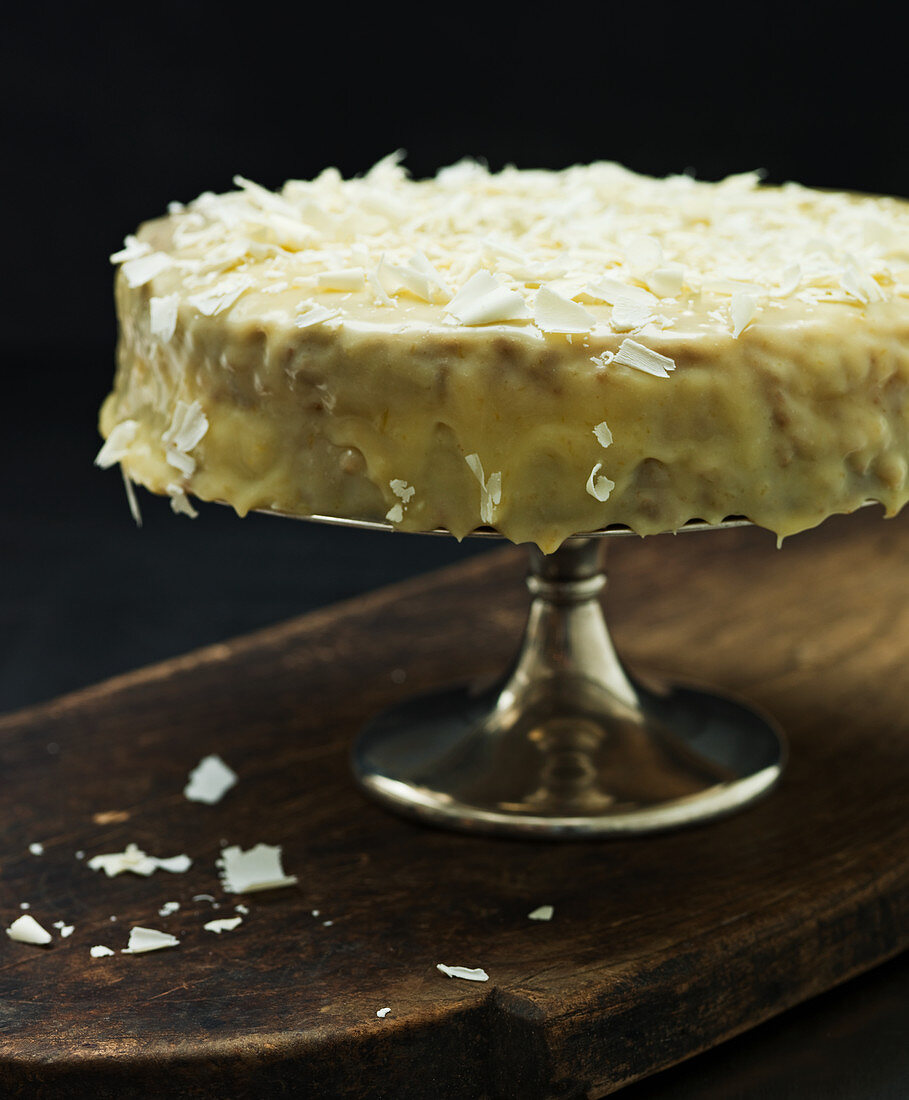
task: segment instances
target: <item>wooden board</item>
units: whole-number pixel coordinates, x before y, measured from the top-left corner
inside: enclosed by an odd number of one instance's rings
[[[610,549],[609,612],[618,646],[631,664],[715,684],[750,698],[779,719],[791,737],[792,759],[781,787],[765,801],[720,823],[644,839],[545,844],[459,836],[390,816],[357,793],[348,774],[347,746],[366,717],[411,693],[495,670],[512,654],[526,609],[522,553],[509,548],[439,573],[121,678],[0,720],[4,822],[0,914],[8,926],[23,901],[46,927],[61,919],[76,929],[47,948],[0,942],[0,1093],[12,1096],[302,1096],[522,1098],[598,1096],[698,1052],[900,951],[909,941],[909,599],[909,516],[885,523],[876,510],[834,520],[776,550],[771,536],[755,529],[615,542]],[[243,898],[223,895],[214,866],[222,844],[282,844],[285,867],[299,885]],[[75,856],[120,851],[131,841],[157,857],[186,852],[195,860],[188,873],[107,878]],[[217,806],[192,804],[181,794],[190,768],[214,751],[242,777]],[[181,940],[177,948],[137,957],[119,953],[133,924],[167,930]],[[239,929],[216,936],[201,926],[242,901],[250,910]],[[488,985],[448,979],[435,969],[439,962],[487,969]],[[554,904],[551,923],[529,921],[529,910]],[[94,943],[115,948],[115,957],[91,959]],[[182,908],[166,917],[157,910],[174,899]]]

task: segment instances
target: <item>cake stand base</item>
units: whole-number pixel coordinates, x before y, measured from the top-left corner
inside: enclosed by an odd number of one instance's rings
[[[772,721],[744,704],[705,690],[632,678],[619,661],[607,629],[600,598],[607,581],[599,561],[600,539],[575,537],[550,556],[531,548],[530,612],[519,654],[507,674],[494,685],[457,688],[408,701],[380,715],[363,730],[353,747],[353,772],[365,791],[393,810],[454,829],[546,839],[638,834],[701,822],[741,808],[770,789],[782,773],[786,754],[784,737]]]

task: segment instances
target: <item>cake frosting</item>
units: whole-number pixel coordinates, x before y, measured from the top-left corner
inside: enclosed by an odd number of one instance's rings
[[[127,481],[170,496],[174,510],[195,514],[191,498],[283,513],[384,521],[403,530],[447,529],[460,538],[482,525],[551,552],[569,535],[621,523],[642,535],[675,530],[693,518],[715,523],[734,514],[786,536],[874,499],[893,515],[909,498],[909,205],[899,200],[762,184],[756,172],[709,183],[684,175],[652,180],[607,161],[558,171],[507,169],[494,173],[476,161],[462,161],[425,180],[412,180],[396,154],[354,180],[329,169],[311,181],[290,181],[275,193],[239,176],[229,194],[206,194],[142,226],[114,256],[119,339],[116,383],[101,412],[101,465],[120,463]]]

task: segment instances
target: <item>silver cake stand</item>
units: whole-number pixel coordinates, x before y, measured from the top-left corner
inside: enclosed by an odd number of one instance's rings
[[[627,528],[616,528],[576,535],[548,556],[531,546],[527,585],[530,595],[529,616],[518,651],[507,671],[490,687],[461,686],[406,701],[374,718],[358,736],[352,750],[352,771],[363,790],[391,810],[456,830],[545,839],[636,835],[703,822],[742,808],[769,791],[780,777],[786,758],[785,740],[774,722],[746,704],[709,690],[634,678],[622,665],[609,636],[601,601],[606,584],[600,553],[603,538],[633,535]],[[310,515],[312,521],[393,531],[389,524]],[[734,518],[718,525],[691,522],[681,530],[695,532],[748,524]],[[477,537],[498,537],[495,532],[479,529]]]

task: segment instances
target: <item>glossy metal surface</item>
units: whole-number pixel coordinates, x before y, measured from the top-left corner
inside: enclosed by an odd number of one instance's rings
[[[455,829],[546,839],[638,834],[700,822],[736,810],[768,791],[781,775],[786,753],[783,737],[772,721],[739,702],[694,688],[639,682],[626,673],[613,648],[599,600],[607,580],[599,565],[599,539],[578,536],[547,557],[531,548],[530,612],[522,644],[510,671],[488,688],[458,688],[409,701],[379,716],[360,734],[352,753],[353,770],[362,788],[392,810]]]
[[[257,509],[264,514],[307,521],[332,526],[343,526],[366,530],[405,533],[388,521],[369,520],[317,514],[298,514],[283,512],[273,509]],[[750,521],[742,517],[730,517],[718,524],[712,524],[699,520],[692,520],[680,527],[676,533],[712,530],[729,527],[750,526]],[[616,525],[587,532],[580,532],[571,538],[627,537],[631,536],[642,537],[628,527]],[[492,527],[478,527],[469,533],[470,538],[501,539],[504,537]],[[443,527],[414,533],[451,537],[451,532]]]

